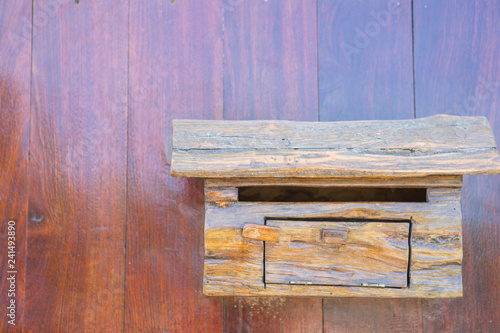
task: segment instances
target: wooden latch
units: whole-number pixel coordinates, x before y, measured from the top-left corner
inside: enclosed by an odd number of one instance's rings
[[[242,234],[243,238],[263,241],[270,242],[278,242],[280,234],[280,227],[272,227],[264,225],[255,224],[249,223],[244,223],[243,233]]]

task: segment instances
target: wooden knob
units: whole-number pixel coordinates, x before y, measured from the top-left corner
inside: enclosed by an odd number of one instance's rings
[[[345,244],[347,240],[348,231],[347,229],[329,228],[323,228],[322,231],[322,241],[325,243],[341,245],[345,245]]]
[[[280,227],[272,227],[264,225],[254,224],[248,223],[244,223],[243,233],[242,234],[243,238],[263,241],[270,242],[278,242],[280,233]]]

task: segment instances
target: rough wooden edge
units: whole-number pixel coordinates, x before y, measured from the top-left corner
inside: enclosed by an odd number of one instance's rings
[[[182,152],[174,150],[172,154],[171,176],[184,177],[218,178],[237,177],[263,178],[270,177],[323,178],[348,177],[416,177],[446,175],[479,174],[500,174],[500,156],[495,148],[484,150],[463,150],[451,151],[435,154],[415,154],[405,155],[389,153],[371,152],[358,152],[351,150],[342,151],[322,150],[268,150],[246,151],[212,150],[201,150],[194,152]]]
[[[462,187],[463,179],[461,175],[440,175],[436,176],[429,176],[414,178],[399,178],[395,177],[381,178],[369,178],[365,177],[351,178],[346,178],[342,177],[336,178],[285,178],[287,177],[279,178],[209,178],[205,179],[205,187],[213,191],[215,187],[226,188],[232,188],[242,186],[282,185],[297,186],[305,186],[324,187],[333,186],[354,187],[358,186],[369,187],[401,187],[420,188],[443,187],[453,187],[458,188]]]
[[[434,187],[432,188],[428,188],[427,193],[427,202],[444,201],[460,201],[461,199],[461,188],[454,188],[438,187]]]
[[[232,149],[236,148],[253,149],[300,149],[323,148],[333,149],[346,148],[380,148],[387,149],[396,148],[415,149],[419,147],[433,149],[448,149],[496,147],[492,130],[486,118],[442,115],[436,115],[426,118],[399,120],[384,120],[321,122],[314,122],[263,120],[231,121],[203,120],[174,120],[172,124],[174,129],[173,136],[173,148],[184,150],[209,149]]]
[[[205,184],[205,202],[219,202],[223,201],[228,202],[238,202],[238,189],[234,187],[228,186],[211,186],[209,182]]]

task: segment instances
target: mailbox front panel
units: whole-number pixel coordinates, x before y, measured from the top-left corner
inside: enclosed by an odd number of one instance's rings
[[[410,222],[368,222],[338,221],[332,222],[316,221],[268,220],[266,225],[281,229],[278,242],[265,242],[265,284],[274,284],[336,285],[340,286],[389,287],[406,288],[408,284],[409,242]]]

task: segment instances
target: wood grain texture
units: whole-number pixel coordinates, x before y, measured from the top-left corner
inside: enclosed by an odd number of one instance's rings
[[[238,201],[238,189],[234,187],[215,187],[205,186],[205,201],[212,202],[225,202],[225,203]]]
[[[263,121],[236,122],[206,121],[174,121],[173,145],[171,174],[175,176],[196,177],[332,177],[348,176],[413,177],[432,175],[461,174],[500,174],[500,159],[492,131],[486,119],[481,117],[457,117],[441,115],[415,120],[318,123]]]
[[[0,319],[0,332],[21,332],[22,327],[25,298],[24,288],[25,276],[25,263],[26,221],[28,202],[28,165],[29,143],[30,95],[31,30],[26,30],[21,21],[22,18],[31,18],[31,1],[17,1],[15,2],[1,2],[0,7],[0,159],[0,302],[2,312]],[[8,271],[15,271],[15,298],[7,278],[11,275]],[[14,237],[15,251],[15,257],[8,257],[9,253],[9,237]],[[15,316],[7,316],[10,312],[7,307],[12,299],[15,300]],[[15,236],[9,235],[9,221],[15,221]],[[14,325],[7,323],[12,320]],[[14,269],[8,266],[14,264]]]
[[[420,1],[414,1],[415,29],[415,94],[418,117],[444,112],[460,115],[478,115],[487,117],[492,125],[497,144],[500,140],[500,115],[498,108],[500,73],[497,56],[500,52],[500,27],[497,22],[500,18],[500,4],[496,1],[463,1],[456,4]],[[497,332],[500,324],[500,291],[498,272],[500,265],[500,210],[500,176],[467,176],[464,180],[464,191],[462,196],[464,251],[463,281],[464,295],[463,299],[422,301],[423,330],[430,332]]]
[[[115,108],[112,102],[127,95],[127,54],[128,4],[121,1],[97,1],[77,4],[73,2],[57,3],[57,8],[46,7],[45,3],[35,2],[33,6],[33,22],[47,22],[33,38],[32,118],[31,125],[28,230],[26,270],[30,272],[26,277],[25,331],[120,331],[123,327],[123,317],[126,207],[127,103]]]
[[[494,136],[487,119],[483,117],[466,117],[443,115],[435,115],[427,118],[400,120],[368,121],[309,122],[293,121],[275,121],[271,120],[249,121],[185,120],[179,119],[173,120],[173,150],[256,150],[260,149],[275,150],[296,149],[349,150],[374,151],[378,150],[413,153],[436,153],[447,151],[496,148]]]
[[[223,0],[224,24],[224,119],[229,120],[260,119],[283,119],[309,121],[318,119],[317,38],[317,2],[304,0],[292,1],[281,0],[273,1],[261,1]],[[299,331],[322,332],[321,299],[311,299],[269,298],[260,300],[229,298],[225,300],[225,332],[288,332]]]
[[[392,299],[370,298],[331,298],[325,299],[324,306],[324,332],[398,332],[421,333],[422,331],[421,299]]]
[[[437,194],[427,203],[258,203],[239,203],[226,207],[206,203],[205,248],[205,272],[204,291],[206,295],[256,295],[334,296],[391,297],[460,297],[462,293],[461,270],[462,257],[460,193],[451,188],[450,193],[442,192],[444,200]],[[246,240],[241,237],[241,231],[244,223],[262,224],[266,218],[281,219],[285,218],[322,220],[327,219],[368,219],[391,220],[411,220],[413,225],[411,247],[410,289],[326,286],[310,286],[275,284],[264,284],[263,275],[264,244],[260,241]],[[454,200],[449,199],[454,196]]]
[[[131,2],[130,33],[130,87],[128,185],[128,222],[126,250],[126,289],[124,330],[128,332],[219,332],[223,330],[223,299],[209,299],[202,296],[203,248],[203,182],[190,179],[174,179],[169,176],[169,156],[172,118],[198,118],[205,119],[222,118],[222,63],[223,59],[222,38],[222,17],[219,11],[222,1],[155,1]]]
[[[382,119],[400,119],[413,118],[414,111],[413,104],[412,41],[411,0],[336,1],[320,0],[318,4],[318,43],[320,120],[324,121]]]
[[[376,151],[369,152],[314,150],[259,150],[253,151],[213,150],[199,150],[194,153],[190,152],[173,152],[171,175],[178,177],[290,177],[317,178],[340,177],[420,177],[432,175],[491,174],[500,174],[500,157],[496,149],[468,150],[430,154],[417,154],[401,155],[388,152]]]
[[[393,187],[416,188],[424,188],[443,187],[458,188],[462,187],[462,176],[425,176],[427,177],[409,178],[385,178],[382,183],[379,178],[374,178],[358,177],[354,179],[346,177],[313,179],[303,178],[217,178],[205,179],[205,190],[210,193],[217,190],[224,192],[227,196],[220,195],[220,200],[228,201],[230,200],[237,200],[237,195],[229,189],[235,190],[235,187],[248,186],[276,185],[299,186],[328,187],[334,186],[345,187]],[[212,194],[206,194],[207,198]]]
[[[274,297],[225,297],[225,328],[224,332],[266,332],[270,333],[277,332],[322,332],[322,303],[320,298],[296,298]]]
[[[237,1],[223,1],[224,29],[224,119],[268,119],[317,120],[318,113],[316,3],[304,0],[289,2],[285,0],[269,1]]]
[[[265,241],[265,284],[282,284],[333,285],[346,286],[381,285],[385,287],[399,287],[404,288],[408,285],[409,241],[410,222],[341,222],[268,220],[265,225],[280,228],[279,238],[276,243]],[[329,228],[346,231],[346,239],[344,244],[338,246],[325,243],[322,238],[322,231]]]

